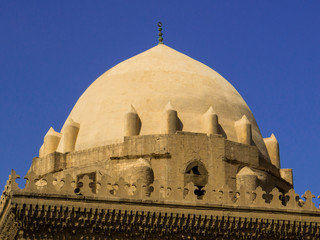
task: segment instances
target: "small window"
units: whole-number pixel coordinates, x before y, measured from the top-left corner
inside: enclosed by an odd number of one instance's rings
[[[198,188],[194,191],[194,194],[198,196],[198,198],[202,198],[202,197],[205,193],[205,191],[201,189],[207,184],[208,180],[208,173],[205,167],[202,163],[198,161],[194,161],[189,164],[186,169],[185,172],[184,180],[185,184],[186,185],[191,182]]]

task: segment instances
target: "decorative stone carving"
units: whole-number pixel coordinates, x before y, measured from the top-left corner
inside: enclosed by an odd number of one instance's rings
[[[234,211],[240,208],[244,211],[270,211],[282,212],[286,214],[296,214],[306,210],[315,215],[320,215],[320,209],[316,208],[312,200],[315,196],[308,190],[302,197],[306,200],[302,201],[292,188],[285,196],[275,187],[268,195],[259,187],[254,190],[243,185],[235,193],[227,185],[215,190],[209,183],[202,189],[204,193],[201,198],[194,192],[198,188],[191,182],[183,188],[176,185],[163,188],[156,179],[147,191],[147,186],[140,180],[131,185],[121,178],[114,185],[108,175],[102,175],[98,182],[99,186],[95,194],[90,186],[91,181],[86,174],[80,181],[79,193],[75,191],[75,182],[69,174],[61,179],[61,184],[55,183],[56,179],[50,174],[42,178],[47,183],[41,187],[36,186],[38,178],[32,171],[26,176],[27,182],[24,189],[20,189],[15,180],[20,177],[12,170],[9,179],[0,199],[0,216],[9,205],[7,203],[13,199],[16,193],[27,198],[41,196],[49,201],[51,198],[55,205],[55,199],[60,198],[69,201],[76,201],[80,198],[93,202],[97,201],[98,207],[101,203],[121,204],[123,199],[127,204],[148,203],[151,208],[161,203],[163,207],[179,204],[179,209],[189,208],[190,204],[198,209],[204,208],[209,212],[217,207]],[[46,233],[42,235],[30,227],[21,229],[24,238],[38,236],[43,239],[59,235],[65,236],[72,233],[69,228],[76,229],[74,224],[85,224],[87,229],[93,229],[90,224],[95,223],[100,228],[95,230],[97,235],[111,236],[105,232],[114,233],[117,228],[121,237],[124,232],[131,233],[137,224],[141,227],[138,231],[141,235],[150,237],[158,234],[159,229],[166,229],[166,234],[176,228],[176,233],[191,229],[204,232],[207,237],[219,236],[219,231],[224,231],[224,238],[233,234],[242,232],[246,236],[254,237],[279,236],[280,232],[286,236],[297,236],[302,233],[315,238],[319,237],[320,232],[319,225],[303,223],[299,220],[292,222],[279,220],[275,222],[268,219],[250,218],[236,218],[188,214],[171,214],[146,211],[142,212],[122,210],[112,210],[88,207],[82,205],[78,208],[66,205],[60,206],[18,204],[13,212],[15,217],[10,219],[11,214],[6,217],[6,227],[0,230],[0,239],[8,239],[3,236],[16,236],[18,228],[10,223],[21,217],[28,218],[28,224],[37,224],[38,219],[48,219],[45,224],[53,223],[46,227]],[[80,229],[80,237],[93,235]],[[260,229],[253,233],[248,230],[253,228]],[[113,194],[109,191],[113,185]],[[67,224],[55,224],[63,221]],[[162,194],[164,188],[166,193]]]
[[[296,194],[294,189],[290,189],[288,193],[284,196],[288,197],[288,200],[286,201],[286,205],[288,208],[295,209],[302,207],[300,206],[299,205],[299,200],[300,198],[298,194]]]
[[[185,201],[195,203],[197,199],[197,194],[196,196],[195,192],[198,188],[195,186],[193,182],[189,182],[185,188],[184,187],[185,198],[184,196]]]
[[[307,190],[302,196],[304,199],[305,197],[305,203],[303,204],[303,208],[310,210],[315,210],[315,206],[313,202],[312,201],[313,198],[315,198],[315,195],[312,194],[311,191]]]
[[[292,189],[284,195],[275,187],[268,195],[259,187],[253,190],[250,185],[243,185],[235,192],[225,185],[218,189],[215,189],[209,184],[202,189],[203,193],[200,198],[197,193],[198,187],[191,182],[183,188],[177,185],[171,186],[164,188],[159,184],[158,180],[154,181],[152,185],[148,186],[140,179],[135,183],[131,185],[122,178],[114,184],[111,181],[110,177],[102,174],[101,179],[98,183],[97,193],[92,192],[92,180],[86,175],[79,180],[80,186],[78,190],[75,184],[75,180],[68,174],[60,180],[61,184],[59,184],[53,174],[49,174],[42,178],[45,183],[43,186],[37,186],[38,177],[31,171],[25,178],[27,181],[24,189],[20,189],[15,180],[20,177],[12,170],[2,195],[1,198],[2,205],[11,192],[16,192],[32,194],[45,194],[50,195],[55,194],[68,196],[72,195],[75,197],[79,195],[86,197],[95,197],[109,199],[127,199],[147,201],[179,201],[181,205],[184,202],[202,204],[216,204],[246,206],[252,205],[262,207],[277,209],[297,209],[318,210],[312,201],[315,196],[309,190],[301,197],[305,198],[305,202],[301,200],[298,194]]]
[[[93,193],[92,186],[90,186],[93,182],[89,177],[88,175],[84,175],[79,181],[79,184],[80,182],[82,186],[78,188],[80,188],[80,189],[78,193],[80,195],[86,196],[86,195],[90,196],[94,194]]]
[[[256,206],[262,206],[266,204],[266,202],[264,198],[262,197],[266,194],[265,190],[264,192],[260,186],[258,186],[255,191],[256,198],[254,200],[253,204]]]
[[[270,207],[276,208],[278,209],[282,207],[281,196],[282,198],[282,193],[276,188],[274,188],[270,193],[270,194],[272,197],[272,199],[269,204]]]
[[[111,194],[113,187],[112,189],[112,185],[111,180],[109,176],[103,175],[98,183],[99,185],[99,187],[97,191],[97,195],[100,197],[105,197],[110,198],[115,197],[113,196],[115,195]]]
[[[129,198],[128,191],[128,189],[130,185],[125,181],[124,180],[123,178],[120,178],[118,182],[117,181],[115,185],[114,185],[116,190],[115,191],[115,196],[119,197],[120,198]]]

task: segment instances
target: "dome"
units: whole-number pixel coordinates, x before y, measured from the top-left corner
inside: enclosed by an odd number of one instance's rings
[[[80,129],[74,150],[81,150],[109,144],[122,142],[124,135],[124,116],[129,112],[132,105],[141,119],[141,128],[140,135],[161,134],[161,117],[166,106],[170,101],[183,125],[183,131],[200,133],[204,132],[201,126],[201,116],[211,108],[218,116],[224,137],[232,141],[237,141],[237,137],[234,124],[245,115],[252,125],[252,134],[253,144],[257,146],[260,152],[268,160],[268,154],[260,132],[254,117],[246,103],[234,87],[219,74],[207,66],[163,44],[160,44],[146,51],[120,63],[103,74],[91,84],[78,100],[68,117],[66,122],[70,119],[80,124]],[[62,151],[63,138],[58,147],[57,151]]]

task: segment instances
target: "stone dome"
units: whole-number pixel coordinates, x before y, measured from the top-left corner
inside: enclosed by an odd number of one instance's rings
[[[129,112],[132,105],[141,119],[141,128],[140,135],[160,134],[162,114],[169,101],[176,111],[183,125],[183,131],[201,133],[205,132],[201,126],[201,117],[211,107],[218,116],[224,137],[233,141],[237,141],[237,137],[234,124],[245,115],[252,125],[252,134],[253,144],[257,146],[264,159],[269,159],[263,139],[253,115],[246,103],[234,87],[220,75],[212,69],[205,65],[163,44],[160,44],[146,51],[120,63],[103,74],[91,84],[78,100],[68,117],[66,123],[70,118],[80,124],[80,129],[74,150],[81,150],[109,144],[122,142],[124,135],[124,116]],[[63,138],[58,147],[57,151],[62,152]]]

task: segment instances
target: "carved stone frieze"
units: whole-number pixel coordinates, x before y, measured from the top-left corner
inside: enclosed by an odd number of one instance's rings
[[[19,177],[13,170],[0,200],[0,233],[1,239],[214,239],[320,239],[320,209],[311,201],[315,196],[309,191],[300,197],[293,189],[284,195],[275,188],[267,194],[259,187],[254,191],[248,190],[243,187],[236,192],[226,186],[216,189],[209,184],[202,189],[203,193],[200,197],[197,193],[197,187],[191,182],[185,186],[164,186],[157,180],[151,185],[146,185],[142,181],[132,184],[127,183],[121,178],[115,182],[103,175],[95,192],[92,187],[92,181],[86,176],[81,179],[81,186],[77,186],[71,176],[67,175],[60,181],[54,178],[52,174],[48,174],[45,178],[41,179],[31,172],[26,177],[26,185],[24,189],[20,189],[15,180]],[[40,180],[45,184],[36,185]]]

